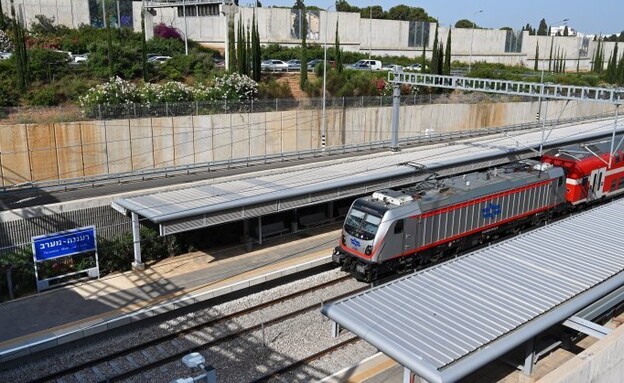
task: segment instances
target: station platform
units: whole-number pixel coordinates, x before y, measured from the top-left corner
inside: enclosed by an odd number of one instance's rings
[[[331,251],[341,232],[334,226],[329,229],[301,232],[267,241],[263,247],[249,252],[235,251],[195,252],[148,264],[144,271],[129,271],[62,287],[1,304],[0,329],[0,363],[21,357],[49,348],[185,306],[268,281],[326,264],[331,262]]]

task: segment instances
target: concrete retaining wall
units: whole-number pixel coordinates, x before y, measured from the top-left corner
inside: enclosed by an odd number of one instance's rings
[[[86,121],[67,123],[31,124],[0,126],[0,185],[5,186],[38,181],[45,181],[155,169],[177,166],[316,149],[320,147],[322,127],[320,110],[292,110],[280,112],[149,118],[128,120]],[[537,101],[511,103],[443,104],[408,106],[401,107],[399,138],[405,138],[420,135],[498,126],[534,121],[538,106]],[[326,122],[327,146],[339,146],[391,139],[392,107],[372,107],[370,108],[328,109]],[[562,118],[597,114],[611,110],[609,105],[572,102],[564,108],[566,102],[549,102],[548,119],[556,119],[563,109]]]
[[[622,382],[622,372],[624,369],[624,326],[620,326],[608,335],[555,370],[538,381],[538,383],[584,383],[589,382],[612,383],[617,383]]]

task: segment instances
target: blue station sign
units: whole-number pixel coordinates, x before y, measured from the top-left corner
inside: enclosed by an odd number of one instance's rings
[[[90,226],[51,234],[34,237],[32,238],[33,254],[37,261],[43,261],[52,259],[96,250],[96,243],[95,226]]]

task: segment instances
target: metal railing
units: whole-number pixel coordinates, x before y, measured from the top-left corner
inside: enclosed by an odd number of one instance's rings
[[[191,116],[218,114],[241,113],[273,112],[277,111],[322,109],[322,97],[316,98],[282,98],[245,101],[230,101],[226,100],[205,102],[201,101],[176,103],[148,104],[131,103],[116,105],[97,105],[84,110],[77,106],[49,107],[10,107],[0,108],[0,125],[5,124],[65,122],[87,120],[103,120],[160,117]],[[533,99],[515,96],[474,94],[417,94],[401,96],[401,104],[405,106],[427,104],[506,102],[531,101]],[[326,98],[326,108],[349,108],[392,107],[392,96],[361,96],[359,97],[334,97]]]

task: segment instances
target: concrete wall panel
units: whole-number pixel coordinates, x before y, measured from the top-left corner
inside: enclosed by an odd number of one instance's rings
[[[91,176],[105,174],[109,174],[109,164],[107,146],[107,134],[105,121],[82,121],[80,125],[82,141],[82,147],[84,168],[83,172],[85,176]]]
[[[311,122],[307,120],[302,115],[302,111],[294,110],[296,111],[286,111],[282,112],[282,152],[292,152],[297,150],[297,134],[299,129],[310,129]]]
[[[3,178],[2,185],[5,186],[23,183],[31,180],[30,161],[29,157],[26,125],[16,125],[14,126],[4,126],[0,127],[0,146],[2,174]]]
[[[106,134],[107,149],[108,157],[108,167],[110,173],[115,173],[128,172],[133,170],[132,163],[132,151],[130,137],[129,120],[113,120],[104,122]]]
[[[248,115],[249,119],[249,136],[250,156],[254,157],[266,155],[266,113],[253,113]]]
[[[174,156],[175,150],[174,146],[173,127],[173,118],[168,117],[164,118],[152,118],[152,129],[153,135],[152,139],[153,143],[153,159],[155,168],[168,167],[175,165]],[[190,121],[191,117],[177,119],[181,122],[185,119]]]
[[[228,160],[232,158],[233,154],[232,145],[233,141],[232,120],[232,115],[213,115],[212,117],[213,125],[213,146],[214,160],[217,161]]]
[[[273,154],[280,153],[282,149],[282,119],[284,118],[283,113],[285,112],[267,112],[266,115],[266,150],[267,154]]]
[[[320,140],[321,130],[323,122],[322,119],[322,111],[306,109],[298,112],[297,116],[296,139],[296,150],[309,150],[313,148],[317,148],[321,145]],[[327,125],[327,118],[325,122]]]
[[[154,156],[154,149],[152,125],[154,123],[148,118],[142,118],[129,120],[130,139],[132,158],[132,170],[140,170],[153,169],[155,161]]]
[[[231,114],[232,128],[231,130],[232,134],[232,155],[236,157],[249,157],[251,152],[250,145],[250,137],[249,114]]]
[[[55,134],[55,140],[56,154],[58,159],[59,173],[59,178],[69,178],[80,177],[84,175],[84,171],[81,130],[79,122],[65,124],[61,123],[54,124]]]
[[[211,162],[215,160],[214,152],[213,148],[214,144],[213,137],[213,116],[207,115],[209,116],[193,116],[194,147],[195,157],[195,163],[202,163]]]
[[[46,124],[42,125],[35,124],[27,126],[28,142],[30,153],[30,160],[32,172],[32,181],[45,181],[58,179],[59,175],[58,164],[58,159],[56,155],[55,144],[55,133],[53,124]]]
[[[172,143],[174,165],[186,165],[195,163],[195,145],[194,140],[195,118],[191,116],[186,116],[184,117],[172,118]],[[204,145],[205,143],[200,144]]]

